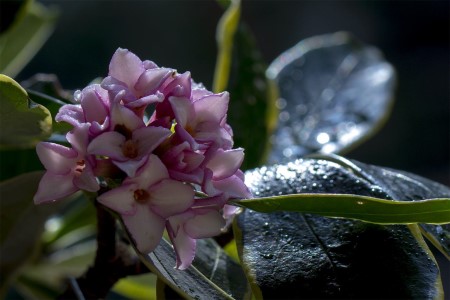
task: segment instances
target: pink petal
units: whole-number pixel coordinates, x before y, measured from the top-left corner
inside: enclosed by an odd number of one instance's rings
[[[176,268],[180,270],[187,269],[191,264],[195,256],[196,240],[188,236],[184,230],[183,225],[183,218],[175,217],[169,219],[167,226],[167,230],[175,251],[177,257],[176,264]]]
[[[74,126],[78,126],[82,123],[86,122],[82,107],[79,105],[66,104],[61,107],[55,117],[56,122],[65,122],[70,124]]]
[[[152,209],[162,217],[166,218],[171,216],[182,212],[189,208],[194,202],[194,192],[193,188],[189,185],[184,184],[178,181],[173,180],[169,179],[165,179],[160,182],[150,187],[149,191],[150,195],[150,202]]]
[[[149,104],[162,102],[164,99],[164,95],[161,93],[157,92],[157,93],[147,96],[143,97],[133,101],[128,102],[126,105],[126,107],[131,108],[131,109],[138,108],[149,105]]]
[[[158,157],[154,154],[150,154],[147,161],[138,171],[135,178],[132,180],[137,183],[141,189],[146,189],[156,183],[160,181],[169,177],[168,171],[164,165]]]
[[[99,190],[100,188],[99,184],[94,174],[92,169],[88,164],[86,161],[86,165],[84,169],[79,176],[75,176],[75,177],[73,181],[74,185],[80,189],[83,190],[91,192],[95,192]]]
[[[146,95],[157,90],[161,85],[164,81],[173,71],[172,69],[164,68],[155,68],[151,69],[147,69],[139,78],[134,88],[139,91],[142,95]]]
[[[137,203],[134,198],[134,193],[139,187],[135,184],[124,184],[120,186],[107,192],[100,195],[97,199],[100,203],[119,213],[123,215],[134,215],[137,210]]]
[[[70,148],[57,144],[45,142],[41,142],[37,144],[36,149],[37,154],[40,160],[46,169],[54,174],[59,175],[63,175],[68,173],[73,167],[75,165],[78,154],[76,151]]]
[[[79,126],[75,127],[71,131],[66,134],[66,138],[67,140],[78,154],[78,156],[84,156],[86,152],[89,141],[89,130],[90,126],[88,123],[84,123]]]
[[[123,135],[117,132],[105,132],[92,140],[87,148],[87,153],[89,154],[106,156],[116,160],[123,161],[128,159],[123,155],[122,146],[126,139]]]
[[[112,58],[109,67],[109,75],[127,84],[131,88],[133,87],[138,79],[145,70],[141,60],[133,53],[126,49],[118,48]]]
[[[133,131],[138,128],[144,127],[145,125],[142,119],[137,116],[133,111],[117,103],[115,103],[112,108],[111,117],[112,124],[113,128],[113,130],[116,125],[124,125],[128,130]]]
[[[191,94],[191,76],[190,72],[186,72],[182,74],[176,74],[172,81],[170,76],[168,79],[164,84],[165,85],[161,90],[167,97],[174,96],[179,97],[190,98]]]
[[[97,89],[101,88],[97,85],[91,85],[84,89],[82,93],[81,104],[85,115],[86,121],[91,122],[95,121],[99,123],[103,123],[105,119],[108,115],[108,111],[103,100],[99,96]]]
[[[40,181],[38,189],[34,197],[34,203],[37,204],[59,200],[74,193],[79,190],[73,183],[73,174],[69,173],[64,175],[57,175],[50,172],[46,172]]]
[[[226,115],[228,109],[229,99],[229,94],[226,92],[219,94],[214,94],[206,96],[198,100],[193,102],[195,113],[196,113],[197,123],[209,121],[220,123]]]
[[[177,122],[180,126],[185,127],[186,127],[195,116],[193,109],[192,103],[189,99],[185,98],[175,97],[170,97],[169,100]]]
[[[138,129],[133,132],[132,139],[137,142],[138,148],[138,154],[142,155],[150,153],[158,146],[168,137],[173,133],[170,130],[162,127],[156,127],[148,126],[150,127],[145,127]]]
[[[250,198],[253,196],[252,195],[248,188],[245,184],[244,181],[238,176],[234,175],[218,181],[213,181],[213,184],[216,189],[221,191],[230,196],[228,197],[235,198]]]
[[[241,165],[243,161],[244,157],[244,153],[242,148],[235,149],[223,151],[221,148],[214,154],[205,166],[213,171],[213,180],[219,180],[233,175]]]
[[[122,218],[127,229],[131,235],[139,251],[144,254],[147,254],[151,252],[156,248],[160,241],[162,237],[164,229],[165,224],[165,220],[157,215],[153,213],[147,205],[137,205],[136,211],[134,215],[122,215]]]
[[[136,175],[137,170],[145,164],[147,160],[147,156],[144,156],[138,159],[129,159],[125,161],[118,161],[114,160],[113,163],[119,168],[126,173],[128,177],[135,177]]]
[[[219,235],[222,231],[220,230],[226,225],[225,221],[221,215],[217,210],[209,209],[198,210],[198,213],[192,218],[186,221],[184,228],[187,234],[191,237],[196,239],[203,238],[207,238]]]

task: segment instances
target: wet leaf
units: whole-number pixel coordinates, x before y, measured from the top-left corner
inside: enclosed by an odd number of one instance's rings
[[[16,16],[13,24],[5,31],[0,36],[0,72],[12,77],[15,77],[37,52],[48,38],[52,32],[57,18],[57,11],[47,8],[41,4],[31,0],[27,0],[21,7]]]
[[[36,104],[29,100],[27,93],[17,82],[7,76],[0,74],[0,140],[0,148],[25,148],[34,147],[36,143],[49,137],[51,133],[52,125],[52,121],[50,113],[44,106]]]
[[[39,244],[44,225],[48,218],[60,208],[59,204],[36,206],[33,202],[33,197],[36,191],[43,172],[33,172],[21,175],[0,183],[0,219],[1,223],[0,230],[0,255],[1,259],[0,263],[1,279],[0,293],[1,295],[11,277],[18,273],[20,268],[30,259],[32,258]]]
[[[240,266],[224,253],[223,249],[218,246],[212,239],[197,240],[197,254],[192,266],[185,270],[181,271],[174,268],[175,264],[175,255],[172,247],[167,241],[163,239],[160,244],[152,253],[145,255],[137,252],[141,261],[167,285],[183,297],[198,299],[244,299],[244,295],[247,295],[249,290],[245,276]]]
[[[379,129],[386,119],[392,105],[395,76],[393,67],[385,61],[378,49],[360,42],[347,33],[339,32],[338,33],[313,37],[304,40],[282,54],[272,63],[267,71],[268,77],[275,79],[278,84],[280,97],[276,104],[280,109],[278,126],[272,140],[273,151],[270,156],[270,162],[275,163],[299,158],[313,152],[332,153],[341,153],[365,139]]]
[[[426,299],[442,297],[442,287],[439,270],[430,251],[421,237],[416,225],[399,225],[383,226],[354,220],[327,218],[316,215],[289,212],[259,213],[247,209],[235,222],[234,228],[238,244],[239,253],[256,298],[278,299],[299,298],[391,298]],[[340,162],[334,157],[335,162],[323,159],[303,159],[283,165],[264,167],[246,173],[246,181],[256,197],[302,193],[325,193],[354,194],[385,199],[395,199],[400,195],[402,200],[414,198],[414,190],[412,186],[401,194],[392,195],[385,187],[361,175],[365,169],[350,161]],[[449,197],[450,189],[435,193],[433,197]],[[382,169],[371,166],[372,169]]]

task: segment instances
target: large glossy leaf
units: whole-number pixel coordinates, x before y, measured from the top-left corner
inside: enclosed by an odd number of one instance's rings
[[[376,48],[363,44],[347,33],[339,32],[338,33],[313,37],[304,40],[282,54],[272,63],[267,71],[268,77],[276,80],[279,87],[280,98],[277,103],[281,111],[279,115],[279,125],[272,140],[273,150],[270,157],[270,163],[292,160],[313,152],[332,153],[341,153],[366,138],[380,127],[386,118],[392,104],[394,83],[394,71],[391,65],[387,63]]]
[[[428,299],[442,297],[442,293],[439,270],[432,255],[420,235],[416,225],[405,226],[401,225],[383,226],[354,220],[327,218],[316,215],[287,212],[279,212],[263,214],[247,210],[237,218],[234,228],[237,238],[241,259],[249,279],[253,284],[252,289],[257,299],[320,298],[404,298]],[[370,180],[362,175],[364,167],[352,168],[357,165],[351,161],[341,162],[334,156],[335,162],[322,159],[304,159],[286,164],[260,168],[246,173],[246,181],[256,197],[301,193],[324,193],[355,194],[386,199],[396,199],[399,195],[403,199],[416,199],[415,188],[411,186],[395,196],[386,189],[402,183],[386,181],[386,187]],[[442,186],[432,197],[449,198],[450,190]],[[427,185],[427,180],[416,178],[422,185]],[[378,169],[382,172],[381,168],[370,166],[373,170]]]
[[[52,127],[52,121],[50,113],[46,108],[41,105],[36,104],[29,100],[27,93],[19,84],[9,77],[1,74],[0,75],[0,148],[22,148],[33,147],[39,141],[45,139],[50,136]]]
[[[277,97],[277,89],[273,81],[268,79],[265,74],[266,66],[258,49],[251,31],[242,23],[238,24],[239,16],[239,1],[232,1],[218,26],[217,35],[219,50],[214,81],[214,91],[219,92],[226,90],[230,92],[230,103],[228,113],[228,122],[233,128],[235,147],[244,147],[246,156],[242,166],[243,170],[259,166],[266,160],[268,154],[269,138],[276,124],[276,111],[275,101]]]
[[[0,35],[0,72],[12,77],[16,76],[29,61],[38,51],[50,35],[53,30],[57,15],[56,11],[45,7],[42,4],[29,0],[24,3],[19,11],[16,15],[14,22],[7,30]]]
[[[48,218],[60,208],[60,204],[40,206],[35,206],[32,200],[43,172],[33,172],[21,175],[0,183],[0,220],[1,224],[0,229],[0,270],[2,274],[0,284],[0,292],[4,292],[6,285],[11,277],[16,274],[23,265],[32,258],[37,246],[39,245],[40,238],[44,228],[44,225]]]
[[[224,253],[223,249],[210,239],[198,240],[197,247],[198,250],[192,266],[185,270],[181,271],[174,268],[175,264],[175,256],[173,248],[167,241],[163,239],[158,247],[151,253],[147,255],[138,253],[140,258],[149,268],[154,273],[166,284],[184,298],[189,298],[210,300],[215,299],[245,299],[245,296],[249,294],[249,290],[245,276],[240,266]]]

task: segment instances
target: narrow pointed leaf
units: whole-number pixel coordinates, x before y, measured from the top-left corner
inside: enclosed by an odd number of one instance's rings
[[[270,156],[270,163],[280,162],[302,157],[312,152],[333,153],[341,153],[356,145],[379,129],[386,119],[393,101],[393,90],[395,82],[394,70],[375,47],[365,45],[344,31],[332,34],[324,35],[305,39],[292,48],[283,53],[272,63],[267,71],[268,77],[275,79],[279,87],[280,98],[277,103],[280,109],[279,124],[272,140],[273,151]]]
[[[450,223],[450,198],[441,198],[410,201],[395,201],[366,196],[342,194],[296,194],[240,200],[235,202],[238,205],[260,212],[289,211],[294,212],[311,213],[329,217],[334,217],[354,219],[379,224],[403,224],[422,223],[441,224]]]

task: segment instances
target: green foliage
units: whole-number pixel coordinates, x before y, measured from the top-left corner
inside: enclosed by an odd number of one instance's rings
[[[267,160],[269,142],[269,138],[277,123],[277,110],[275,104],[277,97],[277,88],[272,80],[268,79],[265,74],[266,66],[258,49],[252,33],[245,24],[239,23],[240,9],[240,1],[232,1],[218,25],[217,32],[218,53],[214,81],[214,91],[219,92],[226,90],[230,92],[230,104],[228,112],[228,121],[233,130],[235,145],[245,149],[246,156],[241,169],[247,169],[259,166]]]
[[[324,194],[316,193],[318,194],[291,194],[279,196],[273,196],[237,201],[236,204],[259,212],[287,211],[317,214],[323,216],[354,219],[377,224],[403,224],[422,223],[441,224],[450,223],[450,198],[445,198],[429,199],[413,201],[395,201],[366,196],[328,193]]]
[[[27,93],[17,82],[7,76],[0,74],[0,128],[3,128],[0,132],[0,149],[11,148],[21,148],[34,147],[36,143],[49,137],[51,133],[52,123],[50,112],[44,106],[36,104],[29,100]]]
[[[219,246],[211,239],[198,240],[197,246],[198,251],[192,266],[184,271],[180,271],[173,268],[175,265],[175,259],[172,246],[163,238],[158,247],[151,253],[147,255],[141,253],[135,248],[142,262],[168,286],[184,297],[198,299],[243,299],[249,295],[249,289],[242,268],[226,254],[223,249]]]
[[[61,208],[60,204],[53,205],[35,206],[33,202],[33,197],[37,189],[42,173],[43,172],[32,172],[23,174],[6,181],[0,182],[0,220],[1,224],[0,229],[0,255],[1,259],[0,270],[2,274],[0,284],[0,294],[4,294],[7,283],[10,281],[12,276],[16,275],[20,268],[30,260],[35,254],[40,242],[40,238],[44,229],[44,225],[48,218]]]
[[[48,38],[52,32],[58,15],[54,9],[49,9],[38,3],[31,0],[27,0],[16,15],[14,23],[0,36],[0,72],[14,78],[37,52]]]
[[[412,203],[422,205],[436,204],[444,211],[441,221],[448,222],[450,189],[417,176],[350,161],[333,156],[328,160],[323,155],[320,159],[314,158],[298,160],[287,164],[264,167],[246,172],[246,179],[255,197],[267,197],[264,204],[252,199],[255,208],[267,213],[262,214],[248,209],[240,215],[234,225],[234,230],[238,244],[238,251],[245,271],[252,284],[252,289],[256,298],[288,298],[294,294],[301,298],[364,298],[368,295],[377,298],[438,298],[442,296],[442,287],[439,270],[432,254],[423,240],[417,225],[397,225],[383,226],[369,223],[379,213],[389,214],[397,209],[389,206],[392,201],[413,218],[420,215],[422,211],[411,212],[407,207]],[[351,213],[370,202],[372,206],[363,217],[367,222],[347,219],[346,210]],[[330,209],[337,216],[345,219],[326,218],[315,214],[321,209]],[[447,198],[443,201],[435,200],[420,202],[425,197]],[[391,221],[399,220],[398,216],[392,216]],[[431,187],[430,194],[423,192]],[[429,222],[435,217],[431,213]],[[347,194],[358,194],[364,197],[355,196]],[[296,196],[281,197],[292,194]],[[287,211],[304,211],[301,213]]]

